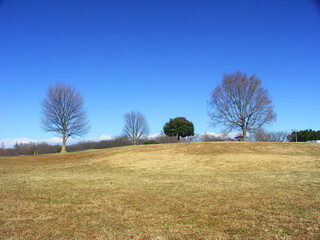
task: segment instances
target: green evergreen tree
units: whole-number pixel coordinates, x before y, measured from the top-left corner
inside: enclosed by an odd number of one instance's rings
[[[180,141],[180,137],[193,136],[194,134],[194,127],[193,123],[189,121],[184,117],[176,117],[178,118],[171,119],[164,125],[163,130],[166,135],[171,137],[173,136],[177,136],[178,141]]]
[[[320,131],[315,131],[311,129],[307,129],[309,130],[294,131],[289,135],[288,136],[288,140],[291,142],[297,142],[295,141],[301,142],[305,142],[309,141],[320,140]]]

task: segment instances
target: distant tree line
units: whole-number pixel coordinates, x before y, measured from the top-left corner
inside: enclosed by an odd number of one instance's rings
[[[17,143],[12,147],[14,148],[7,148],[1,147],[0,155],[3,156],[7,156],[26,155],[31,155],[44,154],[55,153],[60,152],[61,148],[61,146],[57,145],[51,145],[47,143],[43,142],[44,143],[35,143],[32,142],[28,143]]]
[[[31,143],[16,143],[13,148],[9,148],[1,147],[0,156],[31,155],[57,153],[61,151],[61,145],[51,145],[47,143]],[[133,144],[126,136],[119,136],[113,138],[109,140],[95,141],[82,141],[78,143],[66,146],[66,150],[69,152],[81,151],[91,149],[102,149],[115,147],[128,146]],[[162,144],[169,143],[177,143],[178,141],[177,137],[175,136],[170,137],[163,133],[162,133],[157,136],[153,138],[147,137],[139,139],[136,144],[140,145],[145,144],[153,144],[158,143]],[[187,142],[214,141],[219,141],[232,140],[230,139],[217,137],[207,134],[199,136],[199,135],[185,137],[180,141]]]
[[[260,129],[256,131],[249,137],[250,141],[282,142],[288,141],[292,142],[296,142],[296,135],[298,138],[298,142],[303,142],[316,140],[320,140],[320,131],[309,130],[297,131],[293,131],[289,134],[284,131],[267,131],[263,129]],[[41,154],[57,153],[61,151],[61,145],[51,145],[47,143],[31,143],[16,143],[13,148],[5,148],[4,143],[1,144],[0,156],[32,155]],[[82,141],[78,143],[66,146],[68,152],[81,151],[91,149],[102,149],[115,147],[128,146],[133,144],[130,139],[123,135],[121,136],[115,137],[109,140],[95,141]],[[236,136],[235,138],[231,138],[227,133],[216,135],[208,133],[205,133],[200,135],[198,134],[191,136],[187,136],[181,139],[182,142],[202,142],[225,141],[238,141],[242,134]],[[177,135],[169,137],[163,132],[154,138],[147,137],[141,138],[135,143],[139,145],[145,144],[166,143],[178,143]]]
[[[320,130],[317,131],[309,129],[310,130],[292,131],[287,137],[288,141],[291,142],[305,142],[309,141],[320,140]]]
[[[264,129],[257,129],[253,134],[253,140],[255,141],[259,141],[276,142],[286,142],[288,137],[288,133],[284,131],[277,131],[271,132],[267,131]]]
[[[31,142],[29,143],[16,143],[13,148],[5,148],[4,144],[2,144],[0,152],[0,156],[6,156],[27,155],[47,154],[52,153],[58,153],[62,150],[60,145],[51,145],[47,143],[35,143]],[[133,144],[126,136],[119,136],[113,138],[109,140],[95,141],[82,141],[78,143],[66,146],[66,150],[69,152],[81,151],[91,149],[102,149],[115,147],[128,146]],[[156,143],[173,143],[177,142],[176,137],[169,137],[164,134],[160,134],[160,135],[152,139],[145,137],[146,138],[141,138],[135,143],[140,145],[145,144],[150,141],[154,141]]]

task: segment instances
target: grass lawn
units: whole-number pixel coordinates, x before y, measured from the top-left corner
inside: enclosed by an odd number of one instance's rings
[[[162,239],[320,239],[320,144],[306,143],[266,143],[214,142],[212,143],[187,143],[124,147],[101,150],[92,150],[74,153],[0,158],[0,239]]]

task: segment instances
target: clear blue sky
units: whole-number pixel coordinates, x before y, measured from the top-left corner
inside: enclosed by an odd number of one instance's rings
[[[38,0],[0,0],[0,72],[1,94],[0,139],[18,138],[47,139],[55,136],[51,133],[44,133],[39,126],[40,104],[49,85],[58,81],[71,84],[84,95],[91,125],[91,130],[86,139],[96,138],[104,134],[111,135],[120,135],[123,127],[123,116],[127,111],[136,110],[142,112],[149,122],[152,134],[160,133],[165,122],[174,117],[183,116],[194,122],[196,133],[211,132],[220,132],[220,128],[210,128],[207,112],[207,103],[211,91],[221,81],[223,74],[239,70],[250,75],[254,74],[262,80],[263,86],[269,90],[278,118],[268,130],[320,129],[320,3],[310,0],[220,0],[93,0],[89,1],[73,0],[64,1]]]

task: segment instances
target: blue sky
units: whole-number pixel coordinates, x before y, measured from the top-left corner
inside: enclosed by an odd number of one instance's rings
[[[266,129],[277,131],[290,131],[294,129],[320,129],[320,100],[319,96],[320,82],[320,6],[316,1],[300,0],[289,1],[263,0],[228,0],[224,1],[206,0],[100,0],[86,1],[0,0],[0,72],[1,94],[0,140],[25,138],[36,139],[48,139],[55,136],[51,133],[46,133],[41,130],[39,122],[41,108],[40,104],[49,85],[58,81],[72,85],[84,95],[92,130],[84,138],[94,139],[104,135],[120,135],[123,127],[123,115],[132,110],[140,111],[148,120],[152,134],[158,134],[169,118],[184,116],[194,123],[196,132],[220,132],[222,128],[209,126],[207,103],[211,91],[220,83],[224,73],[229,73],[239,70],[250,75],[254,74],[261,79],[264,87],[268,89],[278,116],[277,121]]]

